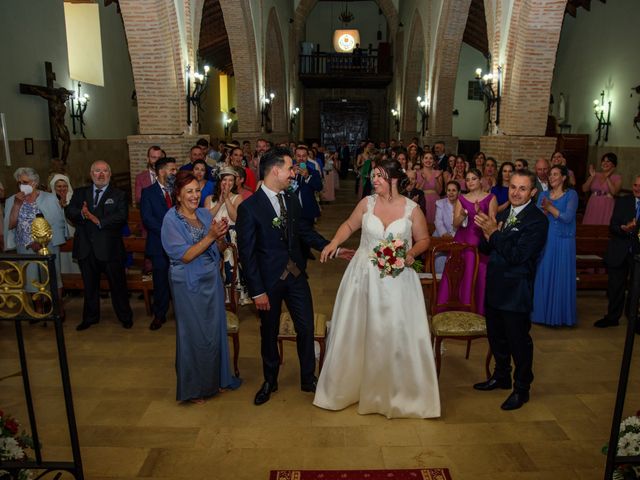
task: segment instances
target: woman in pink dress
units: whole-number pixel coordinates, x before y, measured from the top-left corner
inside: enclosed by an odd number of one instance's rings
[[[454,208],[453,221],[453,226],[456,230],[454,241],[478,246],[483,236],[482,229],[474,223],[475,215],[479,212],[484,212],[494,219],[497,213],[497,202],[494,194],[483,192],[481,181],[482,175],[478,169],[472,168],[466,174],[466,185],[469,192],[459,196]],[[474,294],[476,312],[482,315],[484,314],[484,301],[486,282],[486,272],[488,260],[488,255],[480,254],[480,258]],[[465,269],[465,274],[461,283],[460,299],[465,302],[469,302],[471,295],[471,281],[472,273],[471,269]],[[444,303],[449,296],[449,288],[444,274],[437,292],[438,303]],[[465,265],[471,265],[473,261],[473,255],[469,252],[465,261]]]
[[[589,177],[582,187],[583,192],[591,192],[583,219],[583,224],[600,225],[609,225],[613,210],[615,201],[614,197],[619,193],[622,185],[622,179],[621,175],[615,173],[617,162],[617,156],[613,153],[607,153],[602,156],[601,163],[601,171],[597,173],[595,168],[591,163],[589,166]]]
[[[450,181],[456,181],[459,185],[462,192],[466,192],[467,189],[465,181],[467,170],[466,164],[466,160],[465,155],[461,154],[456,157],[455,162],[454,168],[452,174],[445,174],[445,180],[447,184]]]
[[[425,152],[422,158],[422,168],[417,171],[417,177],[416,181],[417,187],[424,191],[426,210],[426,216],[428,224],[433,224],[435,221],[436,201],[440,199],[440,194],[443,188],[443,180],[442,171],[435,169],[435,158],[431,152]]]

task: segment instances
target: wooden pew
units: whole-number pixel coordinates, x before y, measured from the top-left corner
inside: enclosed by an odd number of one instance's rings
[[[144,254],[146,239],[132,236],[123,238],[125,249],[128,253],[132,253],[134,258],[134,264],[127,273],[126,278],[126,288],[131,292],[142,292],[144,297],[145,306],[147,315],[152,316],[150,295],[153,290],[153,282],[150,275],[142,276],[142,269],[136,265],[141,265],[144,261]],[[65,290],[83,290],[84,286],[81,274],[77,273],[62,273],[62,285]],[[73,239],[69,239],[65,244],[61,245],[61,251],[70,253],[73,249]],[[103,274],[100,284],[100,290],[109,291],[109,287],[107,279]]]
[[[606,289],[608,276],[605,271],[604,256],[607,248],[609,237],[609,229],[608,225],[586,225],[578,224],[576,230],[576,264],[577,286],[577,290]]]

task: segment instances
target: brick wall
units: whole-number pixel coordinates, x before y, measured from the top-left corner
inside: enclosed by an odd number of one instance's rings
[[[167,156],[175,158],[179,167],[188,161],[190,148],[195,145],[199,138],[208,138],[208,135],[155,135],[141,135],[129,136],[127,139],[129,150],[130,168],[132,188],[132,199],[136,175],[146,169],[147,161],[146,157],[148,148],[155,145],[159,146],[166,152]]]
[[[513,161],[518,158],[526,158],[531,168],[538,158],[550,158],[555,149],[557,137],[533,136],[499,135],[481,136],[481,150],[488,156],[493,156],[500,163],[506,161]]]
[[[513,6],[506,46],[506,54],[503,60],[503,80],[500,131],[509,135],[543,135],[546,127],[551,84],[560,32],[566,4],[565,0],[540,0],[536,2],[528,2],[516,0]],[[495,73],[498,71],[500,32],[496,31],[492,34],[495,40],[491,45]],[[501,22],[496,21],[497,29]],[[495,119],[495,107],[492,112]]]
[[[187,63],[194,64],[183,56],[183,47],[188,39],[181,37],[174,2],[167,2],[160,0],[121,0],[120,5],[126,33],[136,90],[139,114],[139,129],[142,134],[158,133],[177,134],[184,132],[186,126],[185,77],[185,68]],[[189,14],[188,1],[184,11]]]
[[[452,136],[452,113],[454,105],[455,87],[461,43],[468,16],[471,0],[444,0],[438,25],[435,53],[433,61],[433,79],[430,91],[431,106],[430,110],[429,133],[435,136]]]

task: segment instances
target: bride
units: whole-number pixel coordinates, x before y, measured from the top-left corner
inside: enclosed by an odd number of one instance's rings
[[[407,182],[407,177],[397,160],[386,160],[375,168],[372,175],[373,194],[360,201],[346,222],[340,226],[331,242],[323,250],[320,258],[323,262],[335,255],[339,246],[355,231],[362,228],[360,245],[343,276],[334,307],[327,353],[317,386],[314,405],[331,410],[341,410],[357,402],[359,414],[380,413],[389,418],[403,418],[410,417],[427,418],[440,416],[440,402],[435,365],[422,290],[416,271],[407,266],[397,277],[387,276],[381,279],[378,267],[371,262],[370,256],[376,247],[391,234],[407,243],[406,265],[411,265],[416,257],[423,253],[429,246],[428,227],[424,216],[417,204],[400,194]]]

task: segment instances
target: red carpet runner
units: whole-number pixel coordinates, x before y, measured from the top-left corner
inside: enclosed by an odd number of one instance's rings
[[[410,469],[388,470],[273,470],[271,471],[269,480],[452,480],[448,469],[440,468],[430,468],[428,469]]]

